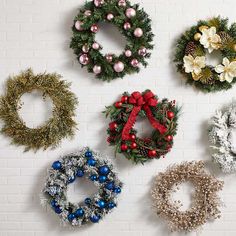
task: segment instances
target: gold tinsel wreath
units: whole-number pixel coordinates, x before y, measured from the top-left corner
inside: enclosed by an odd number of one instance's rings
[[[223,182],[218,180],[213,176],[207,173],[204,168],[204,164],[202,161],[194,162],[185,162],[178,165],[174,165],[168,168],[166,172],[159,174],[156,178],[154,187],[151,193],[154,201],[154,206],[158,215],[168,221],[171,231],[184,231],[188,232],[196,229],[207,222],[207,220],[215,219],[220,217],[219,207],[221,203],[216,191],[222,190]],[[176,187],[180,184],[189,180],[195,187],[195,192],[192,198],[192,204],[191,208],[185,211],[180,211],[180,203],[172,201],[171,196]]]
[[[6,91],[4,96],[0,97],[0,117],[4,122],[1,132],[11,138],[13,144],[25,146],[25,151],[32,149],[36,151],[41,148],[46,149],[50,147],[55,148],[64,137],[73,137],[76,127],[76,123],[74,120],[76,106],[78,102],[76,96],[69,90],[70,84],[63,80],[61,80],[61,76],[57,74],[48,74],[46,73],[34,75],[31,69],[29,69],[17,75],[9,78],[6,83]],[[48,96],[52,99],[53,105],[53,115],[45,124],[35,129],[27,127],[21,118],[18,113],[20,106],[19,101],[22,95],[27,92],[31,92],[34,90],[38,90],[42,92],[44,97]]]

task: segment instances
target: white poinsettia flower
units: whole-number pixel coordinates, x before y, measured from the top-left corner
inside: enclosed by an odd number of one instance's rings
[[[185,72],[188,73],[194,73],[195,75],[199,75],[201,73],[201,69],[205,67],[206,66],[205,62],[206,58],[203,56],[199,57],[198,55],[195,59],[192,55],[187,55],[189,56],[184,56],[184,59],[183,57]]]
[[[220,74],[219,78],[221,82],[226,81],[230,83],[231,83],[234,78],[235,76],[236,78],[236,61],[230,62],[226,56],[223,60],[222,64],[219,65],[215,67],[215,71]]]
[[[219,49],[220,47],[221,39],[219,35],[217,34],[216,33],[216,28],[214,27],[210,27],[210,28],[202,30],[202,34],[200,38],[200,43],[205,47],[203,48],[207,48],[209,53],[210,53],[215,49]]]

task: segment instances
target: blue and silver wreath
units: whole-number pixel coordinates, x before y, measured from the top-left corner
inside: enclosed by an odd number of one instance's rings
[[[117,206],[117,195],[121,193],[122,184],[118,178],[116,173],[113,172],[113,166],[99,154],[86,147],[80,151],[63,157],[59,160],[54,162],[48,172],[47,180],[43,192],[44,199],[51,207],[56,214],[58,214],[62,221],[73,226],[81,226],[90,223],[97,223],[108,213]],[[69,202],[67,196],[67,191],[68,185],[74,182],[76,178],[83,178],[83,177],[87,178],[95,184],[98,188],[97,193],[84,199],[84,201],[76,204]]]

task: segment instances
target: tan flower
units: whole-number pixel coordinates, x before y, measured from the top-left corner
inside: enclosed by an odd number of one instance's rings
[[[201,73],[201,69],[205,67],[206,66],[205,61],[206,58],[203,56],[199,57],[198,55],[195,59],[192,55],[187,55],[189,56],[185,56],[183,60],[184,62],[184,66],[186,74],[187,73],[194,73],[195,75],[199,75]]]

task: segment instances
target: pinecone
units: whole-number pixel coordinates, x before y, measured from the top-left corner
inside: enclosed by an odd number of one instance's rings
[[[222,46],[226,46],[224,45],[232,43],[234,42],[234,40],[229,34],[224,31],[219,32],[218,34],[220,37],[221,38],[221,42]]]
[[[188,55],[189,55],[189,54],[193,56],[197,48],[196,44],[192,41],[190,41],[187,45],[185,49],[185,54]]]
[[[144,157],[148,158],[148,150],[146,148],[140,147],[139,147],[138,151],[141,156]]]
[[[203,84],[207,84],[209,85],[214,84],[215,81],[214,76],[210,68],[205,68],[200,75],[200,77],[199,81]]]

